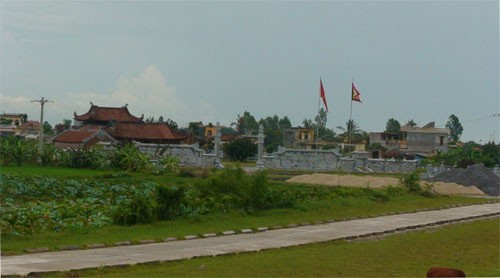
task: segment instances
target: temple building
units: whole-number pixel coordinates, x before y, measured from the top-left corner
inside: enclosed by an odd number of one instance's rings
[[[144,123],[143,116],[137,117],[131,114],[126,105],[122,107],[100,107],[91,103],[91,107],[86,113],[79,115],[74,112],[74,126],[70,129],[66,130],[54,137],[53,141],[56,147],[78,149],[90,147],[100,142],[113,143],[124,143],[134,141],[144,143],[169,144],[181,144],[188,136],[175,131],[171,127],[164,123]]]

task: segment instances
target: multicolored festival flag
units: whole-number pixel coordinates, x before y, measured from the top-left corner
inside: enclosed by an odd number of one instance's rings
[[[354,84],[354,82],[352,82],[352,101],[356,101],[362,103],[362,102],[360,98],[360,93],[357,89]]]
[[[320,79],[320,98],[322,99],[325,106],[327,113],[328,111],[328,107],[326,99],[326,97],[324,89],[321,78]]]

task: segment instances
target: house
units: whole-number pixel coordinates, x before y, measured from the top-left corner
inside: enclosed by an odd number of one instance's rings
[[[19,128],[26,120],[27,119],[27,115],[26,114],[14,113],[4,113],[0,114],[0,135],[3,136],[15,135],[17,136],[21,135],[21,131]]]
[[[314,138],[314,129],[310,128],[305,128],[298,127],[294,128],[288,128],[284,129],[283,138],[283,145],[285,148],[302,149],[312,149],[312,147],[315,143]]]
[[[38,138],[38,134],[40,133],[40,122],[38,121],[25,121],[19,128],[21,137],[22,136],[25,137],[29,135],[36,135]]]
[[[207,138],[215,136],[216,132],[216,126],[215,126],[211,124],[204,126],[205,131],[204,132],[204,136]]]
[[[417,127],[405,126],[401,127],[401,130],[404,140],[406,140],[406,146],[403,145],[405,152],[417,153],[432,154],[439,152],[444,152],[448,150],[448,139],[451,131],[447,128],[436,128],[434,122],[431,122],[421,128]]]
[[[113,143],[137,141],[143,143],[172,144],[180,144],[188,137],[184,134],[179,133],[171,129],[166,123],[144,123],[143,116],[137,117],[131,114],[126,105],[121,107],[100,107],[91,103],[90,109],[85,113],[80,115],[74,114],[74,126],[70,129],[63,132],[54,137],[53,142],[57,147],[66,148],[87,148],[99,142],[109,142]]]
[[[14,113],[3,113],[1,114],[0,115],[0,119],[2,122],[3,123],[7,123],[12,124],[16,126],[19,126],[27,120],[27,116],[26,114]]]
[[[383,132],[370,132],[370,145],[378,144],[387,150],[391,150],[398,151],[405,154],[410,154],[431,155],[440,152],[448,151],[448,139],[450,132],[450,130],[446,128],[436,128],[433,121],[422,127],[414,127],[407,125],[400,128],[401,133],[399,134]]]

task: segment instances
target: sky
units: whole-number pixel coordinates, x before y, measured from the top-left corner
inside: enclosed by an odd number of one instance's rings
[[[403,125],[412,118],[420,127],[434,120],[436,127],[444,127],[450,115],[455,113],[464,127],[462,141],[486,142],[492,140],[500,142],[499,1],[91,1],[22,1],[0,0],[0,113],[27,113],[30,120],[40,120],[40,105],[32,100],[47,99],[51,101],[44,106],[44,119],[53,125],[88,111],[91,102],[99,106],[121,107],[127,104],[131,113],[137,116],[170,118],[182,127],[193,121],[201,121],[205,124],[219,122],[227,127],[247,110],[258,120],[270,116],[288,117],[294,126],[300,125],[304,119],[314,119],[318,110],[320,77],[323,83],[329,109],[327,128],[344,126],[351,115],[361,129],[370,132],[384,131],[387,121],[392,117]],[[351,103],[351,86],[352,80],[360,92],[362,103]]]

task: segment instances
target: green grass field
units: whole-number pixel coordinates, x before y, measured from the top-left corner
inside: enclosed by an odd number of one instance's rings
[[[21,254],[25,248],[38,248],[45,247],[54,250],[60,246],[69,245],[78,245],[82,246],[94,243],[103,243],[110,245],[119,241],[136,241],[148,239],[160,240],[169,237],[176,237],[180,238],[185,235],[210,233],[211,232],[222,232],[228,230],[239,230],[247,228],[286,226],[293,223],[298,224],[307,222],[312,223],[318,221],[339,220],[380,215],[394,211],[409,211],[420,210],[424,208],[436,208],[458,203],[467,204],[481,203],[485,201],[481,199],[462,197],[453,197],[427,198],[415,196],[400,196],[386,203],[376,203],[366,198],[345,198],[338,202],[319,202],[311,205],[306,209],[278,209],[249,214],[245,214],[241,212],[213,213],[203,215],[197,219],[183,219],[159,222],[155,224],[127,226],[112,225],[103,227],[40,233],[22,236],[2,236],[1,242],[3,254]]]
[[[26,165],[21,167],[15,166],[2,166],[0,169],[0,174],[7,174],[29,176],[37,176],[60,177],[70,177],[74,178],[83,177],[93,177],[103,175],[108,175],[117,174],[117,172],[113,170],[102,170],[88,169],[74,168],[56,167],[33,165]]]
[[[430,266],[441,266],[458,268],[464,270],[468,277],[480,276],[493,277],[500,277],[500,256],[499,249],[500,239],[499,228],[500,222],[497,218],[490,220],[483,220],[467,223],[456,224],[431,230],[417,231],[388,237],[384,239],[361,242],[347,243],[343,241],[335,241],[281,249],[216,257],[208,257],[151,265],[132,266],[125,268],[107,268],[78,272],[62,273],[58,276],[107,277],[289,277],[423,277]]]
[[[462,205],[484,203],[485,199],[456,196],[452,197],[440,196],[432,198],[428,198],[418,195],[407,194],[390,197],[390,201],[385,202],[374,200],[370,196],[352,197],[344,197],[306,201],[293,208],[265,210],[249,214],[238,211],[214,212],[191,219],[181,219],[145,225],[124,226],[114,225],[95,228],[85,228],[43,232],[25,235],[2,235],[1,241],[3,254],[22,254],[26,248],[48,248],[55,251],[59,246],[72,245],[78,245],[83,247],[87,244],[103,243],[111,246],[114,242],[123,241],[129,241],[136,242],[140,240],[153,239],[159,241],[168,237],[176,237],[180,238],[186,235],[237,230],[250,228],[284,226],[289,224],[312,223],[319,221],[340,220],[381,215],[391,212],[410,212],[425,209],[439,208],[458,204]],[[17,175],[47,176],[59,178],[104,178],[112,182],[155,180],[156,181],[173,180],[177,183],[189,182],[189,179],[159,175],[144,175],[132,173],[93,170],[49,167],[25,166],[23,167],[2,167],[2,173]],[[300,187],[300,185],[288,185],[284,186]],[[326,189],[318,187],[319,192]]]

